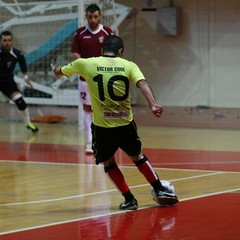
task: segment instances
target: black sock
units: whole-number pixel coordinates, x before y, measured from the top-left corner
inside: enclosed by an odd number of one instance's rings
[[[165,191],[165,189],[162,185],[160,181],[161,180],[157,180],[151,184],[155,191],[157,192],[158,190],[163,191]]]
[[[129,201],[133,199],[134,198],[133,194],[129,191],[128,192],[121,194],[124,196],[125,200],[125,201]]]

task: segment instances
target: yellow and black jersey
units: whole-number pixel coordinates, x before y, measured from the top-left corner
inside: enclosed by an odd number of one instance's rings
[[[119,57],[102,56],[85,59],[78,59],[61,68],[62,73],[68,77],[74,74],[82,75],[86,79],[91,100],[91,103],[93,111],[93,123],[98,126],[109,128],[121,126],[129,124],[133,119],[132,109],[130,101],[129,90],[131,83],[136,85],[139,80],[144,80],[145,78],[138,66],[134,63],[125,59]]]

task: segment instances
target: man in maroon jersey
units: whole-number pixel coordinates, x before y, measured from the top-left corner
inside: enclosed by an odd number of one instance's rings
[[[103,43],[108,36],[112,34],[112,30],[108,27],[101,24],[102,14],[100,8],[95,4],[90,4],[86,9],[86,18],[88,23],[85,27],[80,27],[76,32],[74,36],[73,41],[71,48],[72,53],[74,57],[74,59],[83,58],[96,57],[101,55],[101,51]],[[83,125],[85,132],[86,144],[87,142],[85,152],[88,153],[93,153],[92,146],[91,124],[92,122],[92,113],[91,104],[86,82],[81,76],[79,79],[79,83],[80,99],[83,105]]]

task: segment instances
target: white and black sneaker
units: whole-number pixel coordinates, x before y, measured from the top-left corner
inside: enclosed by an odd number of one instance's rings
[[[161,206],[171,206],[177,204],[179,201],[177,197],[174,193],[170,193],[166,191],[160,191],[160,190],[156,192],[155,191],[152,187],[151,192],[151,194],[153,198],[153,200]]]
[[[129,201],[126,201],[120,204],[119,209],[122,210],[136,210],[138,207],[138,203],[136,199],[134,198]]]

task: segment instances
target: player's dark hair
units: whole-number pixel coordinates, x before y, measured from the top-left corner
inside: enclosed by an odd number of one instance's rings
[[[1,38],[4,36],[10,36],[11,35],[12,37],[12,33],[11,32],[6,30],[6,31],[1,32],[0,37]]]
[[[101,12],[101,11],[98,5],[96,4],[90,4],[86,9],[86,14],[88,12],[92,13],[98,11],[99,11],[100,14]]]
[[[121,48],[124,49],[124,45],[122,39],[119,37],[115,35],[110,35],[105,41],[103,45],[103,50],[104,54],[106,52],[112,52],[116,55],[118,55],[118,52]]]

